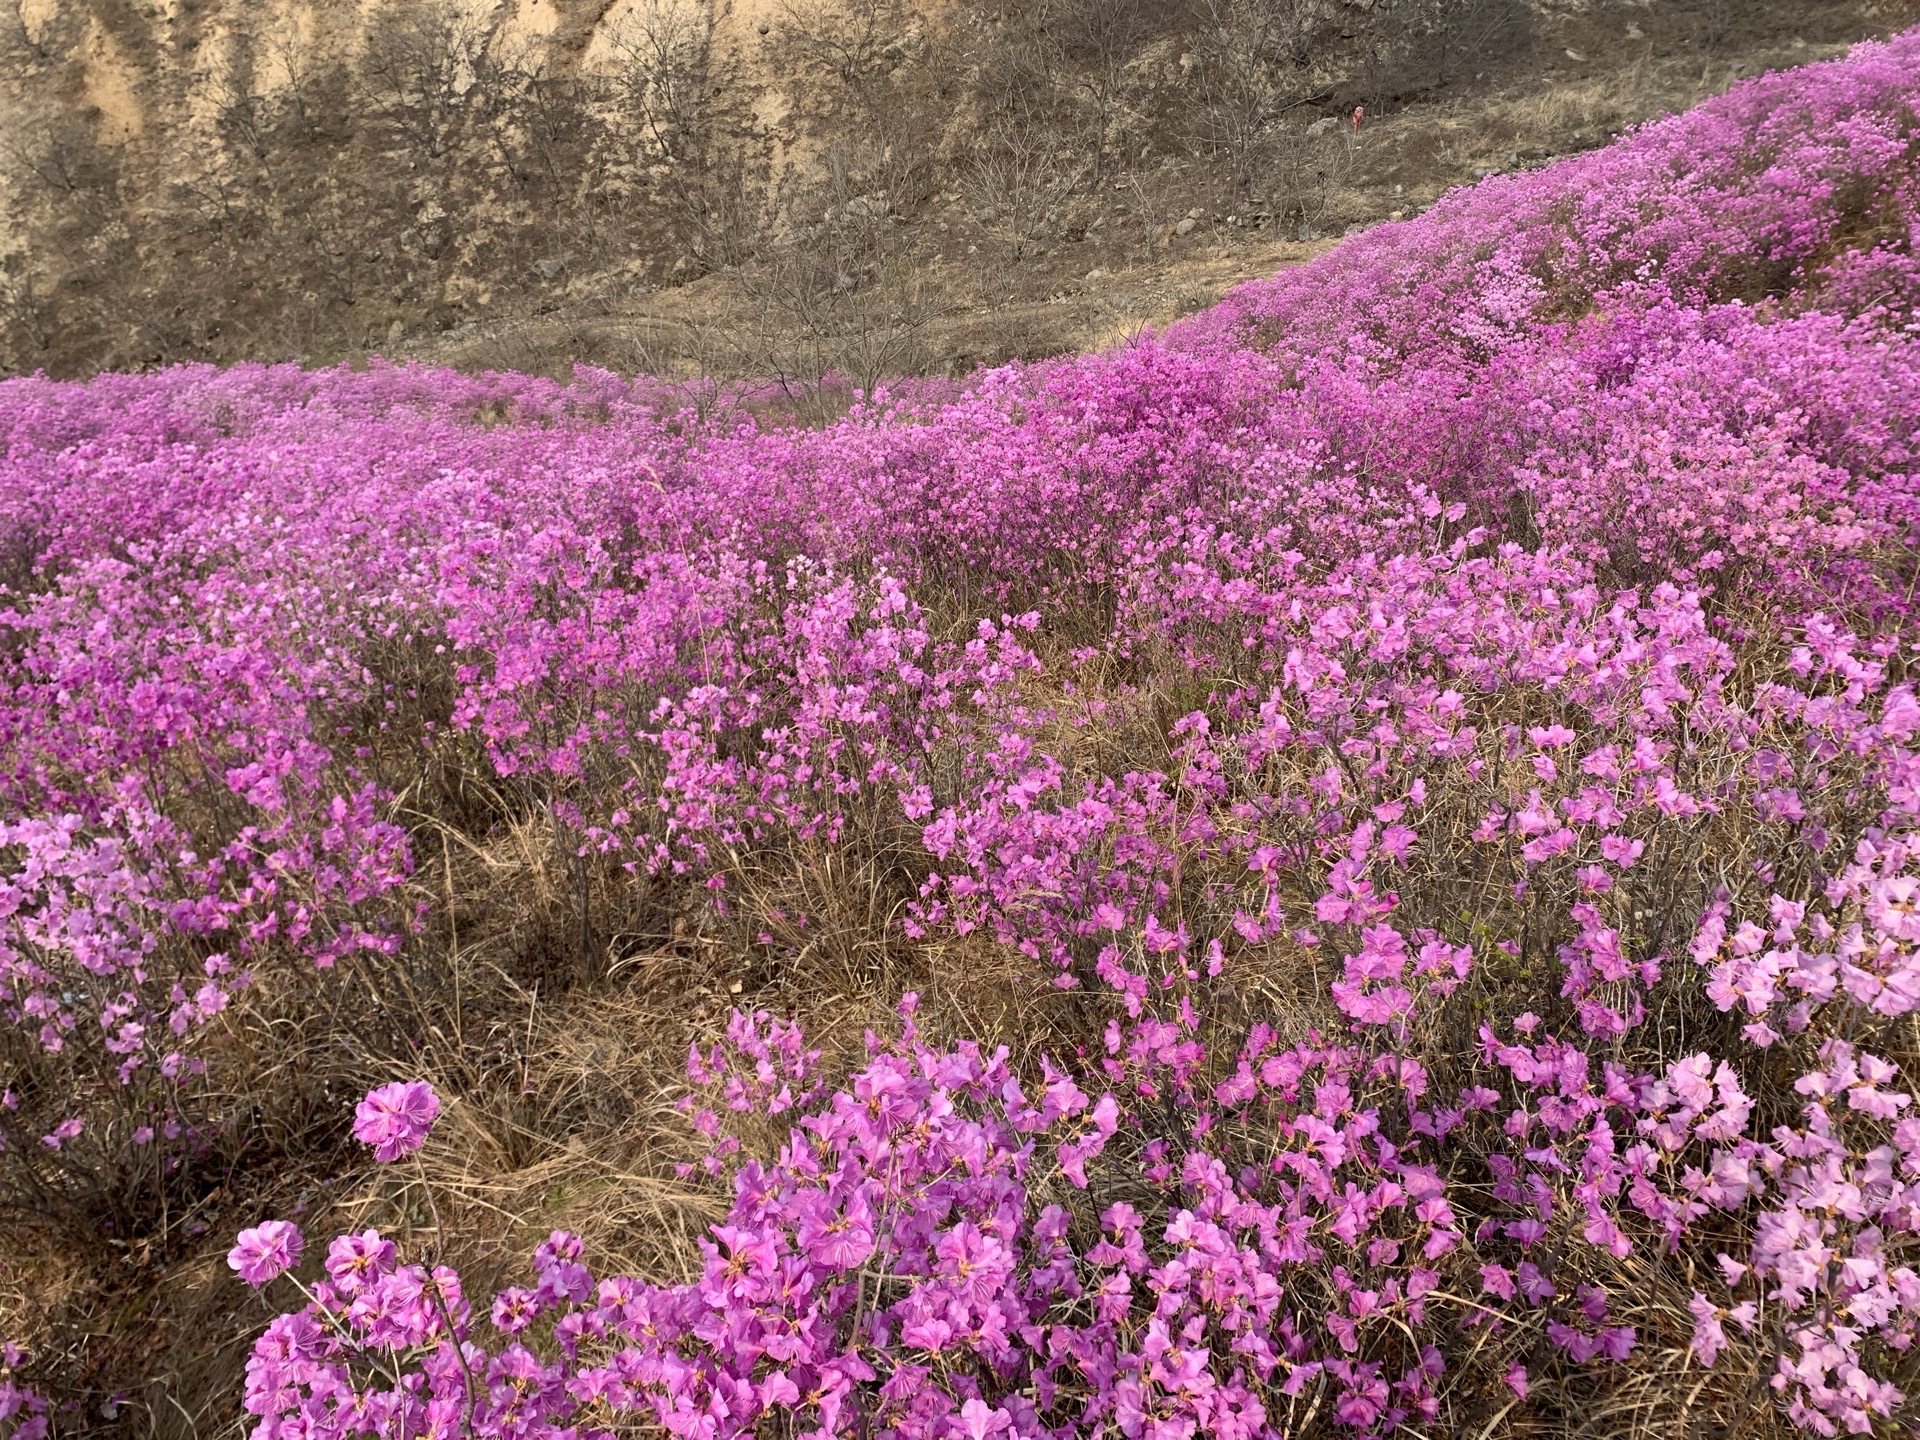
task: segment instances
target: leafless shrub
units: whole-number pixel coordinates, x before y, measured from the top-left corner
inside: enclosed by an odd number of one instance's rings
[[[939,92],[950,82],[935,63],[939,48],[903,0],[854,0],[851,4],[784,1],[780,35],[782,53],[797,73],[812,80],[805,89],[812,123],[828,141],[826,162],[836,173],[833,185],[849,186],[855,194],[882,193],[896,209],[918,204],[939,187],[935,182],[942,141],[953,114]]]
[[[646,0],[625,13],[608,31],[614,59],[611,78],[614,100],[641,149],[642,161],[670,168],[692,165],[704,159],[711,145],[711,69],[714,16],[710,6],[678,0]]]
[[[260,84],[249,37],[240,36],[227,65],[211,78],[205,90],[212,109],[214,130],[228,152],[244,156],[257,163],[265,162],[272,150],[276,108]]]
[[[1150,259],[1191,203],[1191,188],[1184,176],[1170,164],[1164,162],[1156,165],[1141,164],[1129,167],[1122,182],[1127,199],[1132,232],[1138,238],[1140,254]]]
[[[1086,168],[1074,168],[1074,158],[1031,131],[1009,133],[981,151],[965,170],[959,191],[980,225],[1002,245],[1010,259],[1018,260],[1047,238],[1069,200],[1090,177]]]
[[[1468,78],[1481,68],[1525,51],[1534,13],[1522,0],[1397,0],[1372,7],[1365,23],[1351,30],[1342,96],[1375,105],[1390,103]]]
[[[823,217],[811,224],[794,224],[740,274],[740,286],[752,303],[752,321],[731,336],[738,358],[737,373],[761,375],[781,381],[798,409],[818,404],[813,387],[830,376],[867,390],[886,377],[922,369],[921,339],[924,329],[940,310],[940,301],[898,237],[883,201],[872,196],[846,196],[830,188],[809,191],[790,214],[814,213],[822,197],[828,201]]]
[[[42,364],[54,337],[49,287],[30,255],[16,253],[0,259],[0,372],[26,372]]]
[[[1743,9],[1737,0],[1698,0],[1692,19],[1698,45],[1705,49],[1716,50],[1722,49],[1733,35]]]
[[[23,122],[0,139],[0,165],[61,208],[61,218],[79,218],[79,207],[113,189],[115,178],[112,162],[79,118],[57,103],[48,103],[26,108]]]
[[[739,108],[740,88],[715,69],[715,11],[707,0],[650,0],[626,13],[608,33],[612,59],[605,78],[606,142],[627,193],[644,196],[665,225],[662,233],[683,278],[740,264],[760,244],[768,219],[769,191],[764,152],[749,115]]]
[[[1440,84],[1454,84],[1468,79],[1489,64],[1526,55],[1532,41],[1534,12],[1518,0],[1440,0],[1429,44]]]
[[[451,7],[416,3],[392,13],[370,34],[366,51],[355,71],[359,97],[376,123],[376,141],[384,152],[406,160],[414,167],[430,167],[447,155],[461,126],[467,96],[481,67],[489,36],[482,24]]]
[[[597,110],[601,97],[594,78],[559,66],[547,46],[538,43],[502,54],[490,68],[489,124],[485,126],[487,142],[519,188],[557,196],[569,188],[602,181],[590,156],[604,129]]]
[[[1082,151],[1093,184],[1102,183],[1118,154],[1119,130],[1130,102],[1140,87],[1130,68],[1142,45],[1165,24],[1167,9],[1144,0],[1055,0],[1043,9],[1048,34],[1055,38],[1079,113]]]
[[[1194,101],[1190,134],[1194,145],[1223,162],[1235,192],[1245,191],[1271,160],[1284,123],[1295,112],[1319,98],[1311,65],[1315,45],[1332,17],[1326,0],[1199,0],[1190,78]]]
[[[908,32],[919,33],[903,0],[852,0],[846,4],[810,3],[782,0],[783,32],[790,51],[803,65],[837,82],[856,107],[873,106],[875,95],[910,42]]]
[[[1292,228],[1294,239],[1315,239],[1328,216],[1335,196],[1351,178],[1358,164],[1359,152],[1350,124],[1317,134],[1311,133],[1311,127],[1295,123],[1274,137],[1267,154],[1268,165],[1258,187],[1265,192],[1253,198],[1266,204],[1284,228]]]
[[[327,104],[327,90],[338,87],[338,74],[324,74],[321,62],[309,57],[301,43],[297,26],[287,21],[270,25],[250,41],[248,49],[253,59],[252,73],[274,84],[279,96],[275,112],[276,127],[285,137],[302,138],[311,134],[319,121],[316,108]]]

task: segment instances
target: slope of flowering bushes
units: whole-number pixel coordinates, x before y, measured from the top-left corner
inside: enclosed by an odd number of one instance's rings
[[[289,1307],[256,1344],[242,1401],[264,1436],[884,1434],[906,1438],[1482,1433],[1514,1411],[1630,1415],[1649,1402],[1836,1435],[1911,1425],[1920,1305],[1920,1120],[1907,1082],[1920,984],[1920,702],[1911,685],[1915,570],[1920,35],[1736,91],[1585,158],[1475,187],[1126,351],[980,375],[955,395],[873,396],[819,430],[691,410],[622,380],[243,370],[0,385],[0,824],[3,1200],[27,1211],[85,1191],[133,1229],[242,1111],[219,1073],[272,1006],[332,1006],[435,945],[433,889],[414,884],[426,818],[474,833],[531,817],[583,868],[673,890],[775,966],[803,952],[769,882],[828,850],[865,857],[901,901],[883,922],[937,993],[942,955],[991,946],[1049,1040],[949,1041],[912,995],[849,1075],[751,1006],[691,1057],[687,1112],[732,1206],[685,1283],[599,1274],[568,1234],[539,1247],[526,1284],[468,1297],[454,1268],[369,1230],[312,1255],[284,1217],[247,1230],[233,1266]],[[404,1170],[439,1103],[402,1073],[363,1107],[361,1135]]]

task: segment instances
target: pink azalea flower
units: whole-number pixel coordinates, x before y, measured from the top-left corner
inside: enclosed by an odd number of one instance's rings
[[[390,1083],[369,1092],[356,1108],[353,1132],[358,1140],[375,1148],[376,1158],[385,1163],[420,1150],[439,1112],[441,1103],[431,1085],[423,1081]]]
[[[287,1221],[270,1220],[239,1233],[227,1259],[229,1266],[249,1285],[258,1288],[298,1263],[304,1247],[304,1240],[298,1227]]]

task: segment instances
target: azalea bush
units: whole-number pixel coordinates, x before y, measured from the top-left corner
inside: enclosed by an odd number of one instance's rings
[[[1035,826],[987,853],[1061,864],[1065,882],[992,876],[971,892],[1027,902],[994,913],[1008,933],[1055,934],[1068,982],[1078,939],[1099,943],[1092,976],[1120,998],[1094,1059],[1021,1077],[1004,1050],[930,1044],[907,997],[899,1036],[870,1038],[866,1065],[834,1087],[795,1028],[747,1014],[690,1066],[711,1173],[730,1176],[735,1201],[692,1285],[591,1275],[569,1235],[540,1247],[533,1277],[472,1314],[453,1270],[406,1266],[377,1233],[336,1240],[324,1281],[256,1347],[249,1402],[259,1414],[335,1427],[475,1425],[479,1434],[658,1422],[677,1434],[737,1434],[771,1420],[825,1433],[869,1425],[897,1434],[1287,1432],[1321,1414],[1364,1435],[1440,1420],[1445,1397],[1501,1384],[1524,1400],[1536,1367],[1613,1365],[1676,1337],[1709,1368],[1735,1339],[1772,1357],[1768,1381],[1789,1418],[1815,1432],[1863,1431],[1903,1411],[1902,1366],[1920,1316],[1920,1280],[1901,1254],[1915,1228],[1920,1126],[1891,1054],[1920,996],[1914,696],[1840,643],[1822,660],[1801,649],[1744,704],[1724,692],[1730,649],[1705,639],[1700,614],[1612,612],[1632,662],[1586,643],[1588,706],[1627,700],[1641,739],[1625,753],[1592,711],[1502,734],[1484,751],[1435,678],[1425,730],[1378,708],[1374,721],[1420,737],[1353,783],[1337,763],[1305,768],[1322,803],[1264,826],[1244,756],[1197,711],[1183,723],[1182,769],[1129,804],[1106,782],[1073,805],[1042,806],[1058,775],[1012,812]],[[1272,1022],[1214,1013],[1235,970],[1277,945],[1299,966],[1325,946],[1334,1033],[1289,1040]],[[1660,673],[1681,684],[1720,782],[1683,790],[1644,707]],[[1415,861],[1455,841],[1454,882],[1508,891],[1480,913],[1512,922],[1429,924],[1401,894],[1438,888]],[[1635,1255],[1697,1274],[1683,1335],[1641,1335],[1649,1298],[1617,1278]],[[1726,857],[1710,824],[1737,811],[1749,875],[1690,891],[1673,873]],[[1279,689],[1245,727],[1280,751],[1325,745]],[[727,1115],[792,1117],[778,1154],[753,1158],[727,1132]],[[1797,757],[1828,749],[1832,815],[1787,794]],[[249,1232],[235,1266],[260,1281],[299,1258],[281,1239]],[[1170,926],[1170,873],[1207,869],[1221,851],[1226,878],[1188,891],[1189,919]],[[1705,1049],[1679,1054],[1651,1007],[1688,1002]],[[1775,888],[1812,847],[1833,871],[1808,899]],[[1074,865],[1119,824],[1139,862]],[[1755,1097],[1788,1056],[1794,1107],[1769,1116]],[[1692,904],[1694,921],[1668,938],[1652,907]],[[1555,1018],[1488,1005],[1519,989]],[[420,1358],[381,1379],[374,1362],[395,1346]],[[1501,973],[1531,961],[1553,980],[1530,988]],[[1337,730],[1338,698],[1314,684],[1321,725]],[[1505,797],[1463,817],[1437,796]],[[1286,880],[1312,872],[1318,898],[1299,905]],[[1835,688],[1869,705],[1819,704]]]
[[[1128,349],[863,400],[824,428],[673,409],[654,386],[401,370],[195,372],[4,385],[1,959],[7,1197],[41,1212],[109,1188],[124,1227],[249,1121],[225,1081],[283,1018],[422,987],[451,897],[418,882],[421,857],[513,827],[546,835],[569,873],[583,985],[613,906],[665,894],[766,972],[802,965],[816,943],[803,897],[853,882],[904,977],[896,1022],[852,1057],[745,999],[688,1057],[685,1174],[729,1206],[682,1277],[604,1274],[576,1236],[556,1232],[505,1289],[469,1295],[438,1217],[412,1238],[361,1228],[324,1246],[274,1214],[240,1233],[232,1268],[283,1308],[255,1345],[243,1401],[263,1437],[761,1433],[946,1438],[1448,1433],[1552,1402],[1565,1415],[1648,1385],[1821,1435],[1912,1424],[1920,1124],[1909,1083],[1920,981],[1920,703],[1914,692],[1917,161],[1911,152],[1920,36],[1766,78],[1589,156],[1462,192]],[[426,1211],[439,1100],[407,1048],[453,1043],[426,1023],[394,1042],[351,1132]],[[1005,1033],[982,1041],[939,1000],[984,955],[1011,989]]]
[[[50,1432],[49,1407],[45,1398],[38,1390],[18,1382],[17,1373],[26,1358],[21,1349],[10,1341],[0,1345],[0,1422],[4,1422],[9,1440],[43,1440]]]

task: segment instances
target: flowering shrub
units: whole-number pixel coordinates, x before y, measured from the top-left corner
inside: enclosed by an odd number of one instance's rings
[[[243,1230],[231,1266],[289,1306],[255,1345],[244,1401],[264,1437],[773,1433],[1174,1440],[1484,1427],[1554,1387],[1689,1365],[1819,1435],[1912,1424],[1920,1122],[1907,1081],[1920,978],[1920,701],[1913,694],[1916,366],[1915,35],[1829,64],[1761,79],[1589,157],[1473,188],[1122,352],[981,374],[952,396],[870,397],[820,431],[668,413],[656,390],[615,380],[245,370],[2,385],[0,815],[6,1165],[32,1194],[170,1141],[169,1175],[192,1168],[194,1126],[228,1118],[203,1074],[259,1004],[366,980],[426,945],[410,829],[448,770],[482,776],[499,822],[541,825],[568,859],[674,890],[775,964],[804,918],[777,913],[766,882],[822,852],[862,855],[892,888],[891,933],[940,957],[988,946],[1060,1016],[1046,1043],[948,1043],[913,999],[848,1074],[750,1004],[689,1061],[695,1175],[732,1188],[688,1283],[596,1275],[580,1240],[556,1232],[517,1285],[471,1297],[445,1256],[364,1229],[312,1257],[287,1221]],[[367,1094],[352,1130],[385,1163],[420,1154],[441,1101],[409,1080]]]
[[[286,1221],[270,1220],[241,1232],[228,1258],[229,1265],[247,1284],[259,1286],[297,1264],[304,1249],[304,1239],[297,1227]]]
[[[20,1348],[9,1341],[0,1347],[0,1420],[8,1440],[45,1440],[50,1428],[49,1408],[44,1396],[32,1388],[19,1383],[15,1375],[25,1358]]]
[[[439,1100],[432,1087],[424,1082],[396,1082],[371,1091],[357,1106],[354,1125],[355,1138],[374,1148],[377,1159],[384,1162],[395,1160],[420,1148],[439,1113]]]

